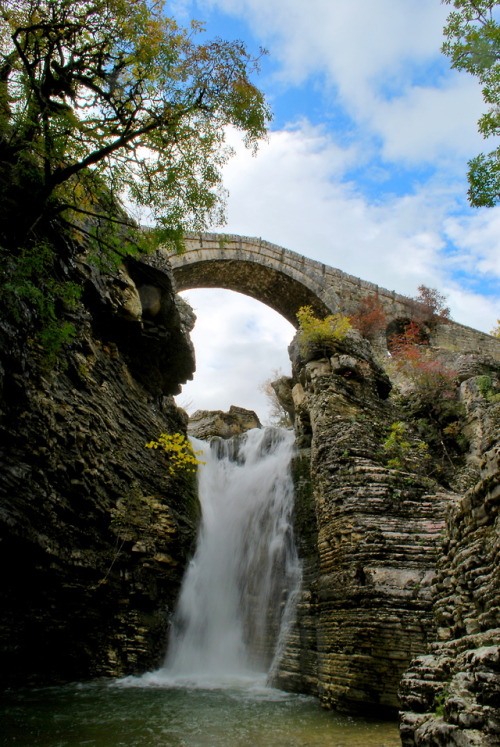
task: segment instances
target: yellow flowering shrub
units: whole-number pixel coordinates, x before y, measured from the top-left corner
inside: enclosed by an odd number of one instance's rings
[[[180,472],[196,472],[197,466],[205,463],[196,458],[202,453],[201,451],[195,452],[189,440],[183,435],[178,432],[173,434],[161,434],[157,441],[151,441],[145,445],[146,448],[155,449],[161,449],[166,455],[168,459],[168,471],[172,476]]]
[[[347,334],[351,327],[349,318],[343,315],[338,313],[330,315],[323,319],[317,318],[314,314],[311,306],[302,306],[296,314],[299,324],[298,337],[299,347],[301,354],[305,355],[311,347],[323,347],[327,348],[333,343],[338,340],[342,340]]]

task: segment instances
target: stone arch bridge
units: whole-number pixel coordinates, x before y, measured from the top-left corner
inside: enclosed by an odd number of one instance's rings
[[[239,292],[257,299],[275,310],[297,327],[296,313],[301,306],[310,305],[318,317],[338,312],[349,315],[355,312],[361,299],[375,294],[383,306],[389,323],[412,316],[411,299],[299,254],[258,238],[213,233],[187,234],[184,254],[169,256],[178,290],[197,288],[223,288]],[[494,337],[454,322],[438,325],[433,332],[431,341],[435,345],[461,350],[477,350],[500,358],[500,341]]]

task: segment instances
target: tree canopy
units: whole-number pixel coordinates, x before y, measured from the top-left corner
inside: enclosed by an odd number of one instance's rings
[[[196,43],[201,27],[195,22],[186,30],[166,15],[163,0],[0,0],[0,239],[3,243],[24,242],[42,221],[56,216],[70,225],[77,215],[103,218],[105,212],[96,195],[104,190],[115,199],[125,199],[138,206],[147,206],[166,238],[176,238],[186,229],[203,229],[213,220],[221,221],[224,204],[220,170],[231,152],[225,144],[225,131],[230,125],[243,132],[250,147],[264,135],[270,114],[262,94],[250,80],[258,65],[242,43],[216,40]]]
[[[489,109],[478,121],[479,130],[485,138],[500,135],[500,25],[494,17],[500,3],[495,0],[442,0],[448,4],[453,4],[456,9],[449,14],[444,31],[445,41],[441,49],[450,59],[454,68],[466,71],[477,77],[482,87],[483,98]],[[480,154],[469,161],[469,201],[474,207],[485,206],[490,207],[500,203],[500,146],[487,154]]]

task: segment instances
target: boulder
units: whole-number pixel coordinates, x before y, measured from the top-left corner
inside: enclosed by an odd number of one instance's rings
[[[249,410],[235,406],[231,406],[228,412],[219,411],[198,410],[190,417],[188,425],[188,433],[192,436],[204,440],[217,436],[226,439],[243,433],[251,429],[261,427],[258,417],[254,411]]]

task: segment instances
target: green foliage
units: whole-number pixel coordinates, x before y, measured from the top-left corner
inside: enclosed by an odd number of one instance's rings
[[[399,469],[414,467],[418,464],[422,464],[422,459],[429,460],[430,456],[428,452],[428,445],[423,442],[415,444],[408,440],[409,433],[407,425],[401,421],[397,421],[391,425],[389,435],[382,445],[383,450],[389,458],[387,465],[390,469],[401,470]]]
[[[335,342],[344,339],[351,328],[350,320],[347,317],[340,314],[333,314],[321,319],[315,316],[311,306],[304,306],[299,309],[296,316],[299,323],[298,336],[299,349],[302,355],[306,355],[312,349],[317,349],[321,350],[326,354],[330,351]]]
[[[497,321],[497,326],[491,330],[491,334],[496,337],[500,338],[500,319],[498,320]]]
[[[496,389],[493,378],[489,375],[482,375],[477,377],[476,381],[481,395],[490,402],[496,402],[500,401],[500,393]]]
[[[500,27],[494,16],[498,4],[497,0],[442,0],[448,4],[453,4],[456,9],[449,14],[444,31],[445,41],[441,50],[449,57],[454,68],[468,72],[477,78],[482,88],[483,98],[489,109],[480,119],[478,123],[479,130],[485,138],[500,135]],[[469,161],[469,202],[476,207],[482,206],[491,207],[500,201],[500,147],[487,154],[481,154]]]
[[[0,282],[8,313],[14,321],[20,322],[20,302],[27,302],[34,311],[38,322],[38,331],[36,338],[44,350],[44,364],[50,368],[57,363],[63,344],[70,341],[75,333],[74,324],[60,318],[61,311],[75,309],[81,296],[81,288],[73,282],[59,280],[55,271],[56,261],[55,251],[47,241],[41,241],[21,251],[15,259],[11,258],[5,250],[0,250]]]
[[[231,125],[244,133],[247,144],[254,147],[265,132],[270,113],[262,95],[249,79],[258,68],[258,60],[250,56],[242,42],[211,41],[197,44],[193,41],[202,28],[197,22],[185,30],[165,14],[165,5],[161,0],[151,3],[144,0],[2,0],[0,15],[0,132],[5,150],[2,167],[11,184],[18,188],[25,212],[24,233],[31,233],[43,217],[56,214],[104,217],[93,201],[96,188],[103,184],[116,201],[123,195],[134,204],[151,210],[164,237],[175,241],[184,228],[204,229],[211,220],[220,221],[225,196],[221,187],[221,169],[231,152],[225,145],[225,129]],[[4,209],[0,228],[9,233]]]
[[[449,695],[449,686],[445,686],[441,692],[434,697],[434,709],[435,715],[439,717],[443,717],[445,712],[445,705]]]
[[[179,433],[172,434],[161,434],[157,441],[151,441],[144,446],[147,448],[163,450],[167,457],[167,466],[169,474],[173,476],[185,472],[196,472],[197,466],[204,463],[196,458],[203,452],[195,452],[189,440],[183,435]]]
[[[247,145],[254,147],[265,134],[270,113],[263,96],[250,80],[258,70],[259,59],[251,56],[241,42],[211,41],[195,43],[202,26],[195,22],[186,30],[165,15],[164,0],[2,0],[0,7],[0,235],[2,268],[0,281],[2,296],[13,300],[12,314],[21,314],[20,301],[32,307],[34,327],[50,361],[74,332],[70,322],[58,319],[77,292],[56,257],[76,241],[94,263],[108,271],[117,267],[125,257],[155,250],[160,243],[180,250],[185,229],[202,230],[223,219],[225,193],[222,187],[222,168],[231,154],[224,137],[229,125],[243,133]],[[146,207],[157,225],[146,232],[119,207],[123,199],[139,211]],[[55,240],[64,233],[66,243]]]
[[[406,333],[398,336],[392,350],[392,368],[394,373],[410,386],[406,394],[400,398],[408,422],[412,423],[419,437],[427,444],[436,462],[436,468],[446,480],[449,469],[453,472],[454,459],[461,456],[467,445],[467,439],[463,432],[464,409],[458,398],[458,388],[456,382],[456,372],[433,355],[432,350],[426,345],[421,344],[418,325],[408,325]]]

